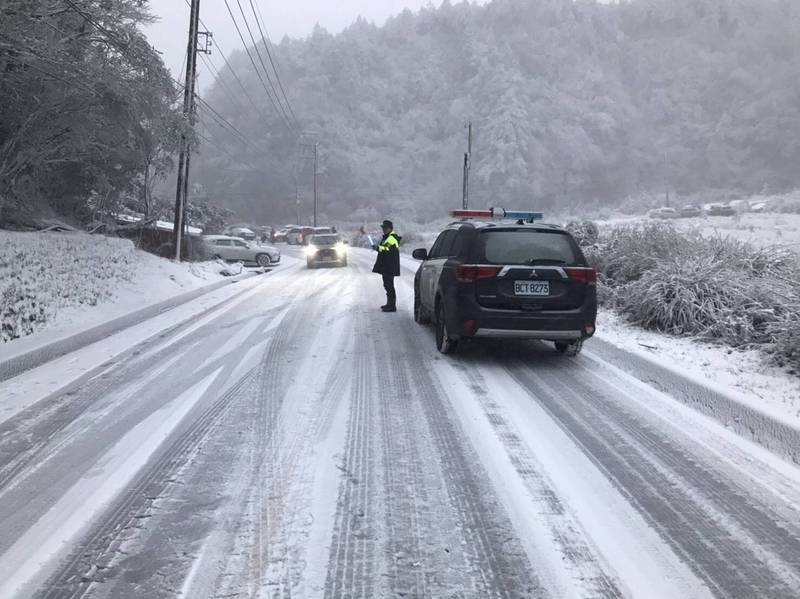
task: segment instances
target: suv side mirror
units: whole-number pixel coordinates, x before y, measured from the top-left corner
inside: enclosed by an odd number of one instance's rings
[[[414,259],[423,261],[428,259],[428,251],[424,248],[419,248],[421,249],[416,249],[412,252],[412,256]]]

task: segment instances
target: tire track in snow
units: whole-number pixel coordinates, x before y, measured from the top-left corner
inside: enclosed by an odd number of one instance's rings
[[[313,481],[309,474],[313,469],[314,446],[330,427],[339,403],[348,383],[346,365],[342,363],[341,353],[346,353],[347,345],[339,347],[340,355],[338,360],[325,362],[322,370],[314,370],[315,354],[310,358],[308,364],[284,393],[281,412],[282,424],[273,436],[275,441],[268,460],[270,467],[265,475],[261,512],[267,523],[267,536],[261,538],[262,552],[270,557],[259,572],[259,582],[262,589],[266,587],[271,596],[290,597],[293,588],[301,582],[305,549],[302,545],[302,538],[307,535],[308,523],[300,523],[302,511],[311,503],[310,491]],[[335,356],[335,348],[328,348],[325,344],[345,338],[347,344],[353,339],[345,334],[347,310],[335,313],[346,316],[344,320],[334,317],[337,322],[334,327],[325,330],[326,339],[318,340],[319,329],[309,332],[312,340],[303,347],[313,347],[317,356],[328,351]],[[303,320],[305,327],[320,320],[322,316],[341,294],[346,281],[337,277],[337,281],[315,296],[315,312],[310,315],[305,311]],[[322,390],[316,398],[309,395],[316,390],[314,379],[323,383]],[[299,403],[285,404],[290,397]],[[327,278],[336,277],[332,272]],[[301,378],[304,373],[310,378]]]
[[[277,331],[263,346],[261,358],[252,371],[252,384],[243,392],[197,457],[188,462],[173,478],[179,483],[163,496],[150,517],[124,542],[112,567],[115,580],[92,596],[133,599],[143,596],[174,596],[178,588],[186,597],[207,597],[227,595],[256,596],[275,548],[270,537],[277,529],[275,520],[267,527],[258,523],[276,492],[264,478],[270,476],[270,466],[279,458],[267,449],[270,438],[283,434],[286,422],[278,418],[279,407],[272,413],[268,404],[283,400],[278,395],[286,383],[290,367],[282,365],[293,363],[301,348],[295,340],[303,337],[303,315],[293,306]],[[245,344],[257,343],[262,332],[257,330]]]
[[[430,365],[423,360],[425,353],[417,346],[423,341],[414,328],[404,325],[400,334],[406,348],[406,363],[412,395],[419,400],[441,466],[452,507],[457,515],[462,533],[468,542],[467,551],[471,552],[470,560],[479,577],[475,582],[478,596],[510,598],[529,597],[549,597],[548,591],[543,587],[527,557],[508,517],[490,486],[482,465],[458,424],[443,390],[429,372]]]
[[[489,395],[484,377],[470,364],[458,363],[457,369],[470,386],[485,415],[507,452],[511,463],[529,491],[532,502],[550,530],[552,540],[570,569],[591,597],[623,597],[616,581],[606,573],[580,526],[562,502],[544,473],[544,467],[525,445],[517,428],[504,414],[500,405]]]
[[[703,464],[702,456],[685,451],[624,409],[602,386],[592,386],[574,375],[574,370],[566,367],[538,368],[519,362],[509,372],[552,416],[666,541],[719,597],[755,596],[796,598],[800,579],[797,561],[800,543],[797,533],[780,526],[741,492]]]
[[[43,586],[42,590],[35,595],[36,599],[71,599],[84,596],[90,589],[96,575],[106,569],[119,548],[125,531],[136,526],[138,516],[145,513],[154,500],[164,493],[166,486],[189,459],[203,441],[213,430],[232,403],[254,379],[254,372],[250,371],[203,413],[157,460],[147,471],[141,474],[97,523],[56,572]]]
[[[129,528],[119,541],[105,576],[109,583],[93,589],[92,596],[139,598],[143,589],[147,589],[147,596],[172,596],[180,585],[180,578],[197,537],[204,534],[209,535],[213,542],[206,542],[199,558],[209,562],[224,562],[234,549],[230,535],[216,527],[208,532],[209,524],[196,516],[217,507],[221,490],[227,490],[235,499],[219,510],[219,519],[230,529],[235,529],[240,525],[253,484],[252,463],[242,467],[241,462],[252,461],[253,453],[230,451],[231,447],[254,447],[263,436],[256,432],[263,420],[263,413],[254,412],[261,403],[253,400],[263,386],[259,381],[265,378],[265,358],[269,352],[267,342],[280,347],[272,352],[277,355],[289,346],[290,338],[295,331],[285,312],[281,310],[279,332],[266,342],[260,341],[264,334],[260,325],[254,329],[248,329],[248,319],[236,320],[241,330],[250,330],[249,335],[241,341],[242,347],[252,347],[262,343],[264,353],[258,363],[247,372],[252,382],[239,392],[212,435],[208,435],[197,448],[196,454],[201,454],[206,446],[211,447],[213,454],[206,468],[199,473],[197,468],[198,455],[189,455],[182,468],[171,475],[163,493],[137,515],[139,519],[135,528]],[[217,579],[203,567],[190,583],[192,587],[206,587],[197,593],[192,588],[189,596],[209,596],[213,594]],[[242,365],[229,364],[228,369],[239,373]],[[243,423],[253,437],[248,439],[241,431]],[[221,447],[218,438],[227,433],[226,444]],[[264,313],[258,313],[249,320],[261,321]],[[229,483],[233,473],[240,473],[240,479]],[[187,547],[181,556],[175,548],[179,545]],[[222,329],[232,328],[221,324]],[[135,574],[125,574],[131,569]],[[189,527],[194,521],[196,528]]]
[[[294,304],[270,343],[262,361],[256,381],[255,399],[257,414],[254,420],[255,432],[254,448],[248,450],[250,458],[248,490],[243,500],[242,518],[235,532],[240,541],[233,557],[228,561],[216,592],[223,595],[241,593],[253,598],[258,595],[274,563],[282,559],[281,550],[276,541],[282,533],[289,506],[281,500],[298,463],[302,439],[301,435],[289,435],[288,446],[281,443],[293,423],[287,420],[287,409],[292,410],[294,406],[285,407],[286,387],[295,372],[295,363],[301,360],[307,346],[299,346],[298,340],[313,339],[317,332],[314,325],[325,305],[338,291],[337,284],[323,287],[323,293],[315,294],[305,301]],[[275,586],[281,587],[286,578],[279,576]]]
[[[134,510],[137,514],[136,519],[144,517],[153,500],[159,497],[159,493],[149,493],[146,498],[150,502],[143,505],[138,497],[141,487],[136,483],[132,491],[128,491],[124,499],[121,516],[118,508],[112,508],[109,523],[107,518],[90,532],[89,540],[82,543],[84,556],[95,556],[95,563],[82,568],[80,560],[82,556],[80,551],[77,558],[68,560],[67,564],[54,578],[51,586],[44,587],[42,596],[79,596],[85,592],[94,576],[85,573],[96,573],[105,569],[112,558],[115,550],[123,539],[119,534],[132,527],[130,519],[127,524],[121,525],[119,519],[127,517],[124,509]],[[189,434],[200,426],[203,430],[217,422],[220,410],[231,403],[235,394],[241,391],[242,381],[248,380],[254,376],[254,369],[248,372],[189,428],[187,433],[180,436],[175,442],[179,450],[165,450],[167,456],[175,455],[170,472],[174,472],[180,465],[180,460],[189,460],[193,442],[195,447],[203,442],[204,437]],[[149,470],[140,474],[139,478],[164,488],[165,470],[161,459]],[[157,359],[162,353],[166,356],[176,348],[165,348],[148,357],[148,361]],[[210,331],[220,326],[220,322],[216,320],[204,326]],[[186,435],[190,435],[190,443],[187,450]],[[205,368],[198,376],[204,376]],[[107,549],[101,548],[104,542]],[[69,594],[63,595],[66,588]],[[250,337],[257,335],[257,330]],[[233,369],[229,365],[228,372]]]
[[[161,365],[176,358],[176,347],[169,346],[156,351],[143,359],[136,359],[149,345],[157,345],[172,336],[179,333],[186,323],[167,330],[136,346],[110,363],[106,363],[85,375],[64,389],[28,408],[5,422],[0,423],[0,493],[31,464],[38,460],[41,452],[69,426],[88,412],[99,400],[119,392],[119,388],[140,383],[143,372],[158,371]],[[219,327],[216,320],[195,331],[192,345],[185,345],[177,352],[177,356],[187,355],[195,344],[203,340]],[[215,306],[197,317],[220,308]]]
[[[334,599],[345,597],[358,597],[369,599],[375,596],[378,527],[381,521],[382,511],[376,491],[379,486],[378,467],[372,460],[378,459],[373,432],[376,418],[374,412],[375,391],[371,384],[376,375],[371,352],[362,350],[357,353],[353,364],[354,374],[344,460],[342,468],[345,475],[340,486],[329,565],[324,597]],[[366,315],[360,310],[355,319],[356,340],[367,339]]]
[[[478,456],[460,428],[441,388],[429,373],[430,364],[423,362],[420,336],[403,311],[395,315],[382,315],[368,304],[381,293],[376,285],[361,302],[374,317],[359,318],[359,338],[373,341],[367,356],[358,363],[359,380],[371,380],[352,400],[348,434],[347,476],[341,485],[326,597],[406,596],[411,597],[545,597],[549,594],[540,586],[520,542],[487,479]],[[366,535],[379,562],[372,564],[371,579],[381,582],[366,593],[354,573],[365,563],[357,543]],[[371,495],[372,514],[360,510],[364,500],[359,483],[364,479],[361,446],[365,442],[372,446],[374,459],[367,461],[367,479],[376,489]],[[375,334],[378,318],[381,323],[379,339]],[[385,339],[392,339],[393,352],[386,346]],[[440,478],[431,483],[432,472]],[[364,396],[371,397],[371,405],[364,401]],[[358,263],[367,263],[366,255]]]
[[[388,556],[391,561],[389,569],[391,591],[393,596],[430,597],[423,564],[429,556],[423,555],[421,538],[424,533],[421,527],[422,510],[428,499],[420,479],[423,461],[411,430],[412,409],[406,377],[395,373],[386,379],[389,386],[385,391],[385,401],[379,402],[380,420],[382,427],[383,465],[385,484],[385,497],[387,528]]]
[[[245,571],[250,556],[243,558],[242,548],[236,545],[236,537],[242,533],[242,524],[250,514],[253,489],[258,487],[258,472],[254,465],[264,453],[265,429],[275,426],[275,420],[265,421],[264,381],[271,375],[280,376],[269,361],[288,354],[301,320],[291,311],[265,346],[260,360],[249,372],[250,383],[238,393],[234,402],[214,430],[197,449],[198,455],[190,456],[171,477],[157,501],[138,514],[142,520],[121,539],[108,569],[107,584],[95,587],[91,596],[138,599],[143,593],[147,596],[172,596],[186,583],[186,596],[211,597],[231,576],[231,563]],[[241,345],[246,346],[258,343],[263,333],[257,327]],[[191,564],[186,558],[199,544],[204,548]],[[185,572],[196,573],[187,584]],[[213,568],[198,566],[197,560],[202,560]],[[283,379],[275,381],[274,386],[279,388]],[[210,448],[211,454],[206,457],[204,447]],[[243,325],[248,321],[240,319],[238,324]]]
[[[385,365],[386,373],[383,382],[385,400],[378,402],[383,444],[383,494],[386,507],[386,521],[387,535],[384,552],[389,562],[386,582],[389,596],[422,597],[454,597],[471,596],[478,592],[479,585],[475,581],[483,579],[480,570],[473,566],[469,551],[463,551],[471,540],[463,534],[462,526],[447,486],[443,481],[445,477],[421,403],[413,392],[411,383],[412,375],[401,356],[395,356]],[[377,354],[378,347],[371,350]]]

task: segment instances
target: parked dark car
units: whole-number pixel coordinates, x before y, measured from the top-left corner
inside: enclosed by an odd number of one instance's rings
[[[736,210],[728,204],[712,204],[708,207],[707,212],[709,216],[732,216],[736,214]]]
[[[597,308],[595,271],[589,266],[580,248],[570,233],[561,227],[544,224],[524,224],[520,221],[515,224],[488,222],[455,222],[442,231],[430,250],[416,249],[412,257],[422,261],[414,280],[414,317],[421,325],[433,321],[436,331],[436,344],[441,353],[452,353],[461,339],[482,338],[515,338],[553,341],[557,351],[570,355],[579,354],[584,340],[594,335]]]
[[[683,206],[680,210],[680,217],[685,218],[689,218],[701,216],[703,214],[702,210],[699,206],[688,204]]]
[[[661,207],[649,211],[648,216],[655,219],[674,219],[680,216],[679,212],[675,208],[669,207]]]

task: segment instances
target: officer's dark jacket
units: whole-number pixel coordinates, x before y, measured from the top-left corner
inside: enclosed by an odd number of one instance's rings
[[[375,264],[373,268],[373,272],[383,275],[400,276],[400,262],[399,245],[402,238],[393,232],[383,236],[378,246],[378,252]]]

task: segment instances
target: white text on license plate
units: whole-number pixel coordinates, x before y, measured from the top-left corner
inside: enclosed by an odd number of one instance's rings
[[[515,295],[532,296],[545,296],[549,295],[549,281],[514,281],[514,291]]]

